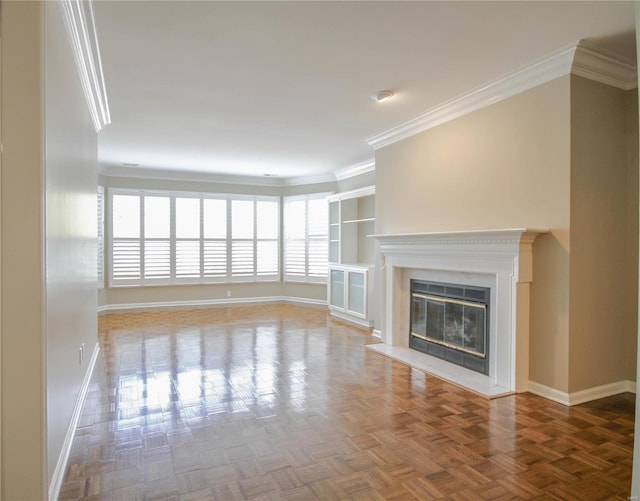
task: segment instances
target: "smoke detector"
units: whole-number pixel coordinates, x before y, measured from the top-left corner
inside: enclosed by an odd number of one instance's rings
[[[382,90],[373,94],[371,97],[372,100],[379,103],[382,102],[389,100],[390,98],[394,96],[394,92],[390,90]]]

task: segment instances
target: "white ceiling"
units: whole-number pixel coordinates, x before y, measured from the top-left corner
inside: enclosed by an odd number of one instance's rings
[[[398,125],[446,101],[521,68],[565,46],[583,39],[635,62],[634,2],[402,2],[398,1],[314,2],[98,1],[94,6],[112,123],[99,133],[99,160],[106,168],[134,163],[144,168],[231,175],[294,177],[326,175],[374,157],[373,149],[362,140]],[[396,98],[379,105],[370,100],[370,94],[382,89],[394,89]]]

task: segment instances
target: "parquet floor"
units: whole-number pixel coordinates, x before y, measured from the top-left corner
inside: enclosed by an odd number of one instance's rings
[[[99,319],[101,351],[72,450],[60,499],[135,500],[139,499],[208,500],[264,499],[269,500],[417,500],[442,499],[481,500],[551,499],[572,500],[626,499],[630,489],[635,398],[630,393],[571,408],[526,393],[490,401],[365,349],[363,345],[375,341],[366,332],[331,319],[324,310],[274,305],[264,306],[117,314],[109,314]]]

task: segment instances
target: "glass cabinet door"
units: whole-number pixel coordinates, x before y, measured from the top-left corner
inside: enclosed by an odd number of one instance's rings
[[[340,308],[344,308],[344,302],[345,272],[342,270],[330,269],[330,304],[335,307]]]
[[[348,303],[347,308],[349,311],[363,315],[365,314],[365,300],[366,296],[365,283],[365,272],[349,271],[348,274]]]

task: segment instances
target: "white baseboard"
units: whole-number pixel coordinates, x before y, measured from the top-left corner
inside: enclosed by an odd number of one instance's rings
[[[78,395],[76,401],[74,409],[58,460],[49,487],[49,501],[55,501],[58,499],[61,487],[63,483],[71,448],[79,420],[86,397],[100,348],[97,342],[94,348]]]
[[[599,399],[627,392],[636,394],[636,383],[632,381],[626,380],[607,384],[570,393],[562,392],[556,389],[531,381],[528,384],[528,391],[535,394],[562,404],[568,406],[572,406]]]
[[[277,303],[296,304],[313,307],[327,307],[327,300],[317,300],[304,298],[285,296],[269,296],[267,297],[237,298],[211,299],[203,300],[177,301],[155,302],[135,303],[127,303],[103,305],[97,308],[98,313],[110,312],[158,309],[196,308],[215,307],[221,307],[241,305],[261,303]]]
[[[347,314],[344,314],[338,311],[331,309],[330,311],[331,315],[342,320],[346,321],[365,328],[371,328],[373,324],[369,321],[364,319],[360,319]]]

